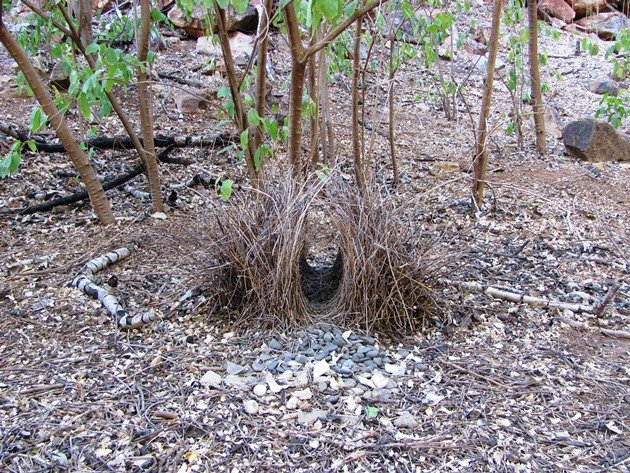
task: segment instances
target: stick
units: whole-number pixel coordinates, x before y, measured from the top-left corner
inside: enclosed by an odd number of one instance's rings
[[[95,273],[100,271],[128,257],[133,252],[129,248],[123,247],[93,259],[86,264],[77,277],[73,280],[72,285],[88,295],[98,300],[108,312],[111,315],[115,318],[117,326],[126,329],[130,329],[139,327],[158,318],[157,314],[152,311],[142,314],[138,314],[134,316],[130,316],[112,292],[112,288],[107,285],[102,286],[96,283]]]

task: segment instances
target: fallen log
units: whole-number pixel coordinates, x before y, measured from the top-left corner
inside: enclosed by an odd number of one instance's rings
[[[11,209],[7,213],[16,213],[26,215],[42,212],[49,211],[58,206],[64,205],[68,205],[79,202],[88,198],[88,191],[80,191],[73,194],[48,201],[21,209]],[[116,188],[126,183],[144,172],[143,164],[139,163],[125,173],[113,179],[103,183],[103,189],[106,191]],[[158,154],[158,162],[187,165],[191,163],[187,160],[168,157],[168,154],[174,147],[169,147]]]
[[[168,136],[157,134],[154,139],[156,148],[167,147],[175,147],[179,148],[188,147],[218,147],[227,146],[237,141],[238,138],[229,133],[224,133],[219,135],[206,137],[189,135],[183,136]],[[33,140],[36,151],[45,152],[65,152],[65,149],[61,143],[49,142],[45,136],[39,135],[32,135],[26,130],[20,129],[3,121],[0,121],[0,132],[21,141]],[[133,144],[130,138],[126,136],[101,137],[95,137],[81,143],[88,148],[120,150],[133,148]],[[141,144],[143,143],[140,137]]]

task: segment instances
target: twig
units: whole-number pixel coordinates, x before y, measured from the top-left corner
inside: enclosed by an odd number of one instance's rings
[[[517,303],[524,303],[533,306],[540,306],[568,310],[577,313],[586,313],[595,314],[602,302],[594,306],[572,303],[551,300],[499,289],[491,286],[485,286],[479,283],[473,282],[443,280],[448,284],[452,284],[472,291],[485,293],[487,295],[499,299]]]
[[[475,377],[483,380],[495,386],[501,387],[505,387],[505,385],[493,379],[481,374],[477,373],[455,363],[449,361],[443,360],[442,363],[450,366],[460,371],[471,375]]]

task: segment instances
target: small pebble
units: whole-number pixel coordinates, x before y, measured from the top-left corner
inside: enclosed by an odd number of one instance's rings
[[[258,402],[254,400],[245,400],[243,404],[245,412],[251,415],[254,415],[258,413],[259,407]]]
[[[269,348],[273,350],[279,351],[283,349],[282,344],[274,338],[269,342]]]
[[[267,392],[267,388],[266,385],[262,384],[258,384],[253,388],[253,392],[256,396],[260,397],[264,396]]]

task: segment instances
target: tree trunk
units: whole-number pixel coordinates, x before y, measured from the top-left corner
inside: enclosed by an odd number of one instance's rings
[[[529,50],[531,83],[531,91],[533,103],[533,109],[536,137],[536,144],[538,152],[543,156],[546,152],[546,145],[544,115],[544,106],[542,98],[538,49],[537,9],[537,0],[528,0],[529,31]]]
[[[6,28],[2,19],[2,8],[0,4],[0,41],[19,66],[34,94],[67,152],[73,164],[79,173],[89,194],[91,203],[98,218],[105,225],[114,223],[115,219],[103,188],[86,156],[75,139],[56,106],[50,93],[25,53]]]
[[[361,73],[360,62],[360,50],[361,42],[363,17],[356,19],[356,28],[353,55],[353,77],[352,100],[352,135],[353,151],[355,174],[358,186],[361,192],[365,193],[365,171],[363,165],[361,151],[361,144],[359,136],[359,77]]]
[[[319,109],[318,86],[317,87],[318,66],[317,55],[313,55],[309,58],[308,65],[308,86],[310,99],[315,105],[317,113],[309,115],[310,123],[310,144],[311,148],[310,153],[310,161],[314,170],[319,160],[319,131],[318,127],[320,111]],[[312,41],[316,41],[318,35],[314,35]]]
[[[150,0],[140,0],[141,16],[141,25],[137,42],[137,57],[140,64],[137,71],[138,83],[138,90],[139,112],[144,146],[142,156],[149,183],[149,186],[154,212],[164,212],[164,207],[161,191],[159,174],[154,142],[151,92],[148,81],[148,75],[149,65],[147,60],[149,44],[149,37],[151,21],[151,9]]]
[[[302,122],[301,112],[302,108],[302,98],[304,86],[306,69],[306,58],[304,58],[304,47],[302,43],[301,34],[297,18],[295,13],[293,1],[284,8],[283,12],[288,33],[292,59],[292,66],[290,80],[289,128],[288,151],[288,157],[294,179],[297,184],[302,174],[302,158],[301,154]]]
[[[395,64],[395,55],[396,51],[395,32],[391,37],[390,41],[391,47],[390,51],[389,70],[388,96],[389,108],[389,123],[388,134],[390,150],[394,181],[394,185],[398,185],[400,181],[397,161],[395,141],[395,112],[394,101],[395,97],[394,90],[394,80],[396,71]]]
[[[92,1],[90,0],[78,0],[78,8],[79,30],[81,39],[84,47],[89,46],[94,40],[93,36],[92,23],[93,18]]]
[[[216,1],[214,4],[216,17],[218,34],[225,64],[227,76],[231,94],[235,109],[235,121],[240,133],[247,131],[249,135],[248,144],[244,151],[248,174],[254,186],[258,188],[260,185],[258,174],[254,160],[255,153],[254,144],[255,139],[249,131],[249,124],[245,107],[239,88],[239,81],[232,54],[223,10]]]
[[[273,0],[267,0],[258,7],[259,22],[257,30],[258,32],[259,44],[257,68],[256,96],[256,108],[258,115],[262,120],[266,113],[266,77],[268,43],[269,33],[269,22],[272,11],[273,4]],[[254,149],[258,149],[261,145],[263,141],[263,127],[261,122],[257,129],[254,140]]]
[[[479,121],[479,131],[475,148],[475,153],[473,161],[473,169],[474,173],[472,193],[475,204],[479,207],[483,204],[483,197],[486,178],[488,156],[487,154],[486,143],[488,132],[487,122],[489,114],[492,97],[493,85],[496,60],[499,41],[499,35],[501,15],[503,0],[494,0],[491,34],[488,55],[487,71]]]

